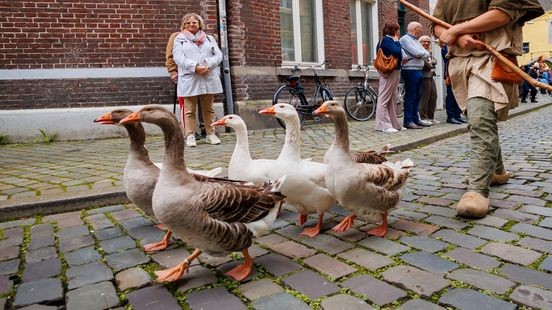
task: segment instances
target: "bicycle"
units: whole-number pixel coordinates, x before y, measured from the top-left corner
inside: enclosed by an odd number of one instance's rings
[[[367,121],[374,115],[377,106],[378,94],[374,88],[368,83],[369,77],[369,65],[365,64],[365,77],[363,83],[359,83],[359,85],[352,88],[347,92],[344,98],[344,106],[345,110],[350,117],[358,121]],[[404,84],[399,82],[397,90],[398,94],[397,105],[397,117],[403,117],[404,90]],[[360,70],[360,65],[357,70]]]
[[[281,103],[286,103],[292,105],[297,110],[302,128],[307,118],[312,118],[316,121],[320,119],[312,114],[324,101],[333,100],[333,95],[328,85],[316,73],[315,67],[320,67],[326,63],[324,61],[320,64],[311,66],[310,69],[312,69],[314,73],[315,91],[308,101],[307,99],[304,88],[301,83],[299,74],[294,74],[304,70],[295,66],[291,75],[286,78],[286,83],[278,88],[275,92],[272,99],[272,106]],[[277,118],[277,120],[281,127],[285,128],[285,124],[281,119]]]
[[[352,88],[347,92],[344,98],[344,106],[345,110],[350,117],[358,121],[366,121],[372,117],[376,109],[378,95],[376,91],[372,88],[368,82],[369,78],[369,65],[365,64],[365,77],[363,83],[359,83],[359,85]],[[360,65],[357,70],[360,70]]]

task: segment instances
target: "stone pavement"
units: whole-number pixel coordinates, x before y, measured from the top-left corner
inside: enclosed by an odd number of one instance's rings
[[[353,229],[343,234],[328,230],[347,214],[342,208],[335,207],[326,215],[323,233],[315,238],[298,236],[297,214],[288,208],[284,211],[270,234],[257,239],[251,252],[254,257],[255,271],[243,284],[224,276],[224,272],[241,262],[239,253],[222,258],[202,256],[180,282],[169,285],[155,284],[153,271],[173,266],[190,253],[191,248],[174,239],[170,249],[154,254],[144,254],[139,245],[160,239],[163,233],[130,204],[115,204],[98,208],[84,208],[86,202],[72,201],[77,211],[45,215],[39,215],[0,223],[0,304],[8,309],[40,304],[42,309],[103,309],[120,307],[138,309],[394,309],[479,309],[552,308],[552,127],[548,124],[552,116],[552,106],[544,106],[536,112],[521,115],[500,125],[503,152],[507,168],[515,174],[509,184],[492,188],[490,215],[480,220],[466,220],[456,217],[453,207],[466,188],[462,181],[468,166],[468,136],[464,134],[393,155],[391,159],[411,158],[416,164],[401,204],[390,216],[390,231],[384,239],[365,235],[368,224],[356,221]],[[50,176],[50,182],[65,182],[67,192],[81,193],[95,190],[96,185],[109,183],[108,190],[120,188],[120,176],[127,150],[127,141],[120,139],[109,140],[1,147],[2,175],[13,175],[12,183],[28,189],[47,179],[48,171],[56,171],[60,176]],[[428,129],[384,135],[365,128],[352,131],[352,140],[357,149],[388,143],[403,145],[425,135],[447,134],[453,125],[439,125]],[[191,167],[202,168],[225,166],[232,149],[233,136],[223,135],[224,146],[202,145],[185,153]],[[303,137],[303,154],[319,159],[333,135],[333,128],[318,124],[307,128]],[[267,147],[270,143],[281,142],[282,136],[279,130],[253,131],[252,150],[255,156],[274,156],[281,146]],[[160,142],[155,138],[148,144],[155,158],[160,158]],[[220,151],[212,154],[212,163],[202,155],[206,151]],[[24,201],[14,194],[5,201]],[[87,183],[80,185],[66,180],[80,180]],[[306,226],[315,224],[312,216]],[[85,190],[68,190],[79,186]],[[355,128],[364,124],[350,123]]]
[[[38,213],[47,214],[124,201],[126,197],[122,187],[122,175],[128,152],[128,139],[126,138],[80,141],[7,145],[0,145],[0,220],[32,215]],[[435,117],[443,123],[421,130],[408,130],[394,134],[390,134],[374,131],[374,120],[363,122],[350,121],[351,145],[352,150],[374,149],[390,142],[394,150],[403,151],[463,133],[467,131],[466,125],[454,125],[444,123],[446,117],[444,110],[438,110]],[[217,146],[208,145],[203,138],[197,148],[186,148],[185,156],[188,167],[198,169],[211,169],[217,167],[226,167],[234,147],[235,136],[230,133],[221,135],[222,144]],[[333,123],[309,123],[302,132],[302,157],[311,157],[316,160],[321,160],[334,135]],[[249,133],[250,147],[253,158],[275,158],[280,151],[284,138],[284,130],[278,127],[273,129],[255,130]],[[163,144],[161,136],[152,136],[147,139],[146,144],[150,152],[150,157],[157,162],[162,162]],[[520,115],[552,104],[552,97],[545,96],[536,104],[524,104],[512,111],[512,115]]]

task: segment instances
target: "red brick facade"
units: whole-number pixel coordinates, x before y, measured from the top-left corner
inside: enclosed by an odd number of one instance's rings
[[[146,68],[152,67],[158,69],[164,67],[164,52],[168,36],[179,28],[181,16],[188,12],[196,12],[203,16],[209,33],[216,34],[218,30],[217,0],[139,0],[133,1],[49,0],[23,1],[0,1],[1,14],[0,25],[0,69],[13,71],[31,69]],[[68,78],[0,79],[0,109],[109,106],[172,102],[175,87],[166,76],[152,76],[87,78],[83,77]],[[280,44],[280,16],[278,0],[253,1],[245,0],[227,0],[228,33],[234,101],[265,100],[270,99],[272,93],[284,79],[276,74],[282,63]],[[323,0],[324,34],[324,54],[329,63],[323,73],[337,96],[342,96],[346,90],[361,79],[357,75],[349,73],[351,68],[349,0]],[[384,20],[397,20],[397,0],[378,0],[379,38]],[[427,10],[427,0],[411,0],[416,4]],[[309,89],[308,73],[305,72],[305,86]]]

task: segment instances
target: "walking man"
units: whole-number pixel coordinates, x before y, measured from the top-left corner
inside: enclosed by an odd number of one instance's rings
[[[545,13],[537,0],[466,0],[462,1],[438,0],[434,12],[434,16],[454,26],[448,29],[436,24],[432,26],[434,33],[441,41],[449,46],[449,65],[448,70],[455,97],[462,110],[467,111],[468,125],[470,136],[470,154],[469,187],[457,205],[457,214],[461,216],[479,218],[485,217],[489,207],[489,188],[491,184],[503,184],[508,182],[510,175],[504,166],[502,159],[497,122],[507,119],[509,109],[518,106],[518,85],[497,81],[491,78],[493,67],[493,57],[484,47],[481,40],[507,56],[522,55],[522,27],[525,22]]]

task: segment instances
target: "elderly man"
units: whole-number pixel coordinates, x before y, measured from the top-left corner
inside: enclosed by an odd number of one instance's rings
[[[404,114],[403,126],[410,129],[420,129],[431,124],[421,120],[419,114],[419,105],[422,93],[423,75],[422,71],[426,59],[430,57],[430,53],[422,46],[418,40],[422,33],[422,25],[417,22],[410,22],[407,27],[407,34],[400,38],[400,42],[404,53],[401,75],[404,81],[405,87]]]
[[[434,16],[453,25],[449,30],[439,25],[433,25],[434,34],[444,43],[449,46],[449,52],[447,56],[450,60],[448,70],[454,94],[462,110],[467,111],[471,147],[470,154],[469,183],[468,192],[464,194],[457,206],[457,214],[461,216],[480,218],[486,216],[489,208],[489,188],[491,184],[503,184],[509,181],[510,175],[505,168],[502,159],[497,122],[507,119],[509,109],[518,106],[518,86],[504,80],[491,78],[493,69],[493,56],[486,50],[481,41],[486,43],[505,55],[513,58],[522,54],[522,27],[523,23],[545,13],[537,0],[472,0],[456,1],[438,0],[434,12]]]

